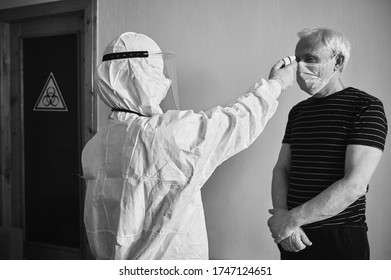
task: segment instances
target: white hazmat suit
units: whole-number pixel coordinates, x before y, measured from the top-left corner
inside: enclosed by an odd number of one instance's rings
[[[97,259],[208,259],[208,245],[204,214],[201,196],[201,188],[214,171],[222,162],[246,148],[256,139],[275,112],[278,104],[277,99],[281,91],[281,84],[273,80],[263,80],[255,85],[249,92],[228,107],[216,107],[208,111],[196,113],[191,110],[180,111],[174,110],[163,113],[159,105],[165,96],[171,81],[163,76],[163,59],[158,56],[144,58],[129,58],[104,61],[97,68],[94,87],[102,99],[109,107],[135,111],[145,116],[124,112],[115,111],[110,114],[108,122],[86,145],[82,154],[83,173],[87,184],[84,218],[90,248]],[[154,40],[144,35],[129,32],[123,34],[108,45],[104,54],[143,50],[154,52],[161,52]]]

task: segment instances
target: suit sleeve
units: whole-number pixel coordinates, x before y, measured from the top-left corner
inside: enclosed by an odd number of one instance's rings
[[[151,154],[158,154],[176,162],[176,166],[182,165],[181,170],[190,170],[186,167],[190,165],[193,175],[187,173],[186,177],[196,175],[202,181],[209,177],[220,164],[229,158],[248,147],[253,143],[263,130],[270,119],[274,114],[278,106],[277,99],[281,92],[281,86],[274,80],[262,80],[257,83],[244,95],[228,106],[218,106],[206,111],[196,113],[191,110],[183,111],[169,111],[159,116],[152,117],[148,122],[148,131],[154,132],[148,137],[154,143],[159,142],[158,149]],[[152,143],[151,147],[158,147]]]

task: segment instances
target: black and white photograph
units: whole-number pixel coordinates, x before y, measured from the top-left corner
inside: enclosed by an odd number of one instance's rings
[[[90,270],[111,268],[109,274],[66,274],[70,277],[105,279],[170,276],[176,279],[226,277],[230,279],[246,279],[264,276],[274,279],[297,278],[310,279],[295,268],[316,272],[328,263],[356,272],[345,276],[362,275],[369,277],[378,269],[386,271],[391,259],[391,157],[388,119],[391,115],[391,0],[0,0],[0,278],[8,279],[44,279],[38,268],[52,261],[54,267],[63,267],[68,261],[76,272],[86,263]],[[25,271],[24,275],[10,274],[18,267]]]

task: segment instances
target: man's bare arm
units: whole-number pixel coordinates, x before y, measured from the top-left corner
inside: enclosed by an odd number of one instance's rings
[[[382,151],[376,148],[360,145],[348,145],[346,152],[345,167],[345,176],[333,184],[314,198],[299,206],[289,211],[275,209],[273,217],[269,221],[269,226],[277,243],[291,235],[294,230],[301,226],[323,220],[334,216],[341,212],[351,204],[366,193],[368,183],[376,168],[382,155]]]

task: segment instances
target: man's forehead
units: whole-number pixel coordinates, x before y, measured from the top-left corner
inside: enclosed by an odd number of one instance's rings
[[[303,38],[298,41],[295,51],[296,56],[298,56],[310,53],[320,55],[324,54],[328,54],[328,50],[327,49],[321,41],[315,41],[314,39],[310,38]]]

